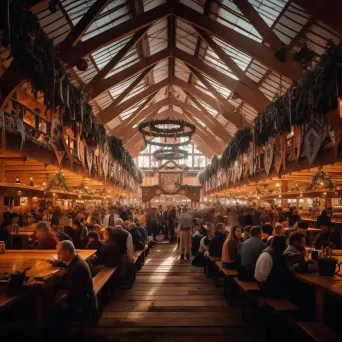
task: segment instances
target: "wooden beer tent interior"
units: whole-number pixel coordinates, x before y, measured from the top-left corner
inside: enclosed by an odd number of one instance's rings
[[[306,43],[318,56],[322,54],[329,39],[339,42],[340,30],[338,16],[342,11],[337,1],[329,0],[325,7],[305,0],[286,1],[282,0],[268,1],[227,0],[185,1],[139,0],[129,1],[119,0],[78,1],[68,0],[60,1],[56,12],[51,13],[45,1],[26,0],[26,5],[37,15],[44,30],[58,47],[61,58],[69,70],[74,84],[83,88],[87,93],[99,121],[105,124],[109,132],[123,139],[132,156],[137,156],[143,146],[142,136],[137,132],[137,126],[142,120],[171,117],[184,119],[195,124],[198,129],[193,139],[199,150],[208,157],[221,152],[238,128],[253,126],[255,117],[275,98],[286,91],[290,85],[301,77],[301,64],[293,61],[292,52],[297,51]],[[285,45],[289,50],[284,61],[280,61],[275,55]],[[79,71],[76,66],[82,57],[86,59],[88,66],[86,71]],[[334,9],[327,14],[326,8]]]

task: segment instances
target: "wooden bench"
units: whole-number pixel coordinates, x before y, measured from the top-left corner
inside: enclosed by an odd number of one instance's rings
[[[287,300],[283,299],[269,298],[264,298],[263,296],[262,300],[265,304],[274,309],[275,311],[280,312],[284,312],[295,311],[299,310],[298,307]]]
[[[253,319],[256,315],[257,299],[257,295],[260,291],[260,289],[256,281],[246,282],[248,281],[243,281],[236,277],[234,279],[236,283],[239,287],[242,294],[241,309],[241,316],[243,319],[247,319],[246,310],[248,306],[252,308],[252,313]]]
[[[140,270],[142,267],[144,263],[145,257],[145,249],[143,250],[135,251],[134,259],[134,263],[137,270]]]
[[[204,268],[204,272],[206,276],[210,279],[213,279],[214,283],[215,281],[215,275],[218,270],[215,264],[215,261],[220,261],[221,259],[221,257],[217,257],[208,255],[207,259],[207,263],[205,267]]]
[[[217,274],[217,283],[219,283],[221,276],[222,275],[223,275],[224,281],[224,295],[228,302],[232,304],[233,300],[233,297],[232,292],[234,283],[234,279],[238,274],[237,270],[225,268],[222,264],[222,263],[221,259],[220,261],[215,261],[215,265],[216,265],[218,271]]]
[[[103,269],[99,271],[99,272],[93,279],[93,284],[94,292],[97,297],[104,286],[114,274],[116,272],[117,268],[118,267],[107,267]]]
[[[313,341],[320,342],[341,342],[342,340],[342,336],[336,333],[330,329],[327,325],[322,322],[316,322],[318,321],[314,322],[301,322],[297,323],[300,328],[304,331],[306,335],[310,337]]]

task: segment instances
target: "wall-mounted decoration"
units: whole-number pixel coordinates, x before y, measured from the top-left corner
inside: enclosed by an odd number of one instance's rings
[[[174,193],[179,189],[182,184],[182,173],[160,173],[159,178],[159,183],[162,189],[167,193]]]

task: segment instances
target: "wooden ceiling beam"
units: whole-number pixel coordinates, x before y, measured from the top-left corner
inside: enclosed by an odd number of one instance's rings
[[[227,131],[223,129],[220,123],[205,110],[199,110],[193,106],[190,105],[181,101],[180,101],[173,97],[171,97],[170,100],[173,105],[178,107],[191,113],[196,117],[198,117],[202,122],[208,126],[210,130],[214,132],[218,137],[226,143],[230,140],[231,137]],[[197,101],[191,94],[187,93],[188,96],[196,101]]]
[[[253,89],[257,89],[259,90],[255,82],[248,77],[244,72],[236,63],[224,50],[208,33],[195,27],[195,28],[198,33],[214,52],[224,63],[238,78],[239,80],[248,86]]]
[[[267,24],[259,13],[254,7],[248,0],[233,0],[233,2],[253,26],[267,44],[271,46],[276,49],[281,49],[284,44],[274,32]]]
[[[168,105],[169,101],[166,97],[165,99],[161,100],[142,110],[133,117],[132,118],[129,122],[125,123],[125,120],[122,124],[122,127],[123,135],[125,134],[124,130],[129,127],[133,127],[136,124],[141,120],[148,117],[151,114],[158,110],[162,107]]]
[[[327,25],[336,28],[341,34],[342,28],[341,22],[342,10],[342,2],[338,0],[327,0],[323,1],[315,0],[292,0],[293,3],[299,6],[304,9],[308,12],[316,17]]]
[[[120,104],[136,87],[150,72],[153,68],[153,66],[150,66],[149,68],[145,70],[128,86],[120,95],[115,98],[111,105],[112,106],[116,106]]]
[[[194,114],[189,112],[185,109],[183,109],[184,114],[196,125],[197,130],[197,134],[201,136],[201,138],[205,141],[211,142],[210,145],[211,149],[213,150],[214,154],[220,154],[223,150],[225,148],[226,144],[221,138],[217,137],[213,137],[211,133],[207,131],[208,127],[203,127],[195,118]],[[205,121],[202,122],[205,123]]]
[[[239,50],[262,63],[266,66],[294,81],[300,79],[300,66],[298,63],[294,64],[293,60],[289,59],[283,63],[276,59],[275,56],[276,50],[271,47],[267,46],[256,41],[210,18],[203,15],[187,6],[180,3],[172,4],[172,13],[187,22],[207,32]]]
[[[169,83],[168,79],[165,79],[151,86],[134,96],[133,96],[127,100],[116,106],[110,105],[101,113],[97,117],[99,121],[105,124],[114,119],[122,113],[141,101],[153,94],[154,94],[164,87],[168,85]]]
[[[70,67],[74,66],[78,60],[88,55],[105,46],[115,42],[123,38],[131,35],[145,27],[149,26],[162,19],[170,15],[170,8],[169,4],[165,3],[139,15],[134,18],[124,22],[91,38],[90,38],[83,42],[80,42],[77,46],[73,47],[67,51],[62,51],[61,55],[61,59]]]
[[[99,87],[101,82],[109,72],[115,68],[118,64],[135,45],[144,37],[149,27],[145,27],[134,34],[130,40],[120,50],[97,74],[85,87],[83,91],[88,92]]]
[[[244,101],[248,103],[253,107],[259,112],[264,111],[267,106],[270,102],[260,90],[251,89],[243,83],[230,77],[231,76],[226,75],[212,67],[208,64],[181,50],[177,48],[174,51],[175,57],[187,64],[195,68],[200,72],[204,73],[208,76],[224,86],[235,94]]]
[[[79,42],[88,29],[111,0],[96,0],[92,5],[77,23],[71,30],[67,36],[60,45],[60,53],[65,54],[71,47],[75,47]]]
[[[152,94],[137,108],[127,120],[123,120],[117,127],[111,130],[111,134],[116,136],[120,134],[122,130],[123,130],[127,127],[127,123],[132,121],[135,117],[137,115],[150,103],[155,96],[155,94]]]
[[[178,78],[173,78],[173,84],[178,86],[205,102],[213,108],[217,110],[219,114],[222,114],[226,119],[239,128],[244,127],[250,127],[251,125],[248,121],[244,119],[241,115],[234,111],[235,110],[234,106],[229,103],[210,83],[210,82],[206,80],[204,76],[193,67],[189,66],[190,70],[204,85],[212,94],[214,98],[212,96],[208,95],[192,85],[189,84]]]
[[[152,56],[141,59],[140,61],[121,71],[109,77],[104,79],[98,84],[98,88],[93,88],[92,93],[94,99],[103,92],[118,85],[119,84],[133,77],[147,69],[152,66],[154,66],[159,62],[166,59],[170,56],[170,51],[167,47],[166,49],[160,51],[152,55]]]

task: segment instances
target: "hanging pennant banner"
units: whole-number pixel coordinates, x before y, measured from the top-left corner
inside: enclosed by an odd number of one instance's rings
[[[86,157],[88,168],[88,173],[90,177],[92,171],[93,165],[93,151],[90,147],[86,146]]]
[[[278,133],[275,138],[274,155],[274,166],[278,175],[279,175],[282,162],[281,145],[281,133]]]
[[[298,161],[301,151],[302,137],[302,128],[303,127],[295,125],[297,126],[293,126],[293,133],[292,142],[291,155],[290,160],[296,160]]]
[[[313,116],[311,121],[308,124],[304,125],[306,134],[304,140],[304,152],[310,166],[312,164],[316,157],[323,143],[327,137],[329,133],[329,126],[327,121],[322,117],[317,116]]]
[[[60,166],[65,155],[66,154],[63,143],[61,140],[59,132],[61,128],[60,122],[58,118],[53,118],[51,121],[50,142],[50,143],[54,150],[58,163],[59,167]]]
[[[264,157],[264,164],[265,170],[267,175],[269,175],[273,160],[274,150],[274,138],[272,137],[271,136],[268,140],[268,141],[265,146]]]
[[[108,150],[105,145],[104,152],[104,154],[102,162],[102,168],[105,179],[106,182],[106,180],[108,175],[109,169],[109,155]]]
[[[334,137],[333,154],[334,161],[336,161],[338,156],[338,149],[341,138],[341,124],[340,111],[340,107],[336,109],[328,112],[328,119],[330,123],[334,133]]]

